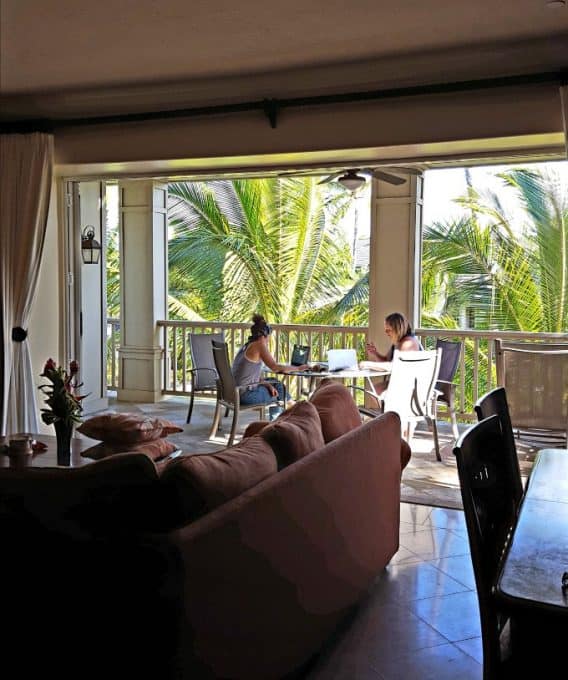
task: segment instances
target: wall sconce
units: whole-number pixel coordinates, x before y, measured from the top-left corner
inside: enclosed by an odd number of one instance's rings
[[[82,230],[81,243],[81,251],[83,263],[88,264],[98,264],[101,251],[101,244],[94,238],[95,234],[95,230],[92,225],[88,225]]]

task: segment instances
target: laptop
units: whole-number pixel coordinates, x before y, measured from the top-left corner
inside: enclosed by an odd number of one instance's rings
[[[294,344],[293,349],[290,365],[297,366],[303,365],[308,363],[310,354],[310,346],[304,345]]]
[[[355,349],[330,349],[328,352],[328,369],[330,372],[348,369],[358,369],[358,363],[357,354]]]

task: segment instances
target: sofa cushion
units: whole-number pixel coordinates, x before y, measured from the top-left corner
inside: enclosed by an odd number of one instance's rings
[[[143,453],[150,457],[152,460],[157,461],[173,453],[179,446],[163,437],[155,440],[131,445],[112,444],[103,442],[85,450],[80,454],[84,457],[97,460],[121,453]]]
[[[309,453],[324,446],[325,442],[322,433],[320,417],[315,407],[309,401],[301,401],[288,409],[275,420],[261,430],[260,435],[273,449],[278,465],[279,470],[302,458]]]
[[[411,449],[408,443],[403,439],[401,439],[401,448],[400,452],[401,466],[401,473],[409,462],[411,457]]]
[[[114,444],[129,445],[155,440],[161,437],[164,424],[158,419],[154,419],[143,415],[131,413],[116,413],[110,412],[89,418],[76,428],[80,433],[90,438]]]
[[[248,424],[244,431],[242,439],[245,439],[260,433],[264,428],[270,424],[270,421],[266,421],[260,420],[262,421],[254,421]]]
[[[167,465],[161,477],[162,487],[173,497],[176,508],[177,523],[181,524],[196,518],[244,492],[277,471],[276,458],[270,446],[261,437],[251,437],[236,445],[211,454],[200,454],[186,455],[176,459]]]
[[[361,417],[350,390],[341,383],[326,379],[324,379],[309,400],[316,408],[320,417],[323,436],[326,443],[331,441],[361,425]]]

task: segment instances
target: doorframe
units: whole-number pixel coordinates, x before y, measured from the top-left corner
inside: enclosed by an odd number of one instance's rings
[[[99,265],[101,269],[100,303],[101,313],[101,332],[99,348],[100,352],[99,356],[101,368],[98,389],[99,396],[89,410],[97,410],[108,406],[106,366],[106,317],[106,229],[107,217],[106,194],[106,181],[98,178],[94,179],[64,179],[62,186],[65,210],[65,217],[63,238],[64,282],[62,352],[67,366],[72,359],[78,359],[80,364],[79,375],[81,377],[81,365],[84,361],[82,331],[82,309],[83,305],[81,239],[82,230],[80,186],[81,182],[99,182],[98,227],[100,236],[101,250]]]

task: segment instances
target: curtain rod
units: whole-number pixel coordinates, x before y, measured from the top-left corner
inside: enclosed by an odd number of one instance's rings
[[[32,131],[53,131],[59,128],[162,120],[253,111],[261,111],[267,118],[272,128],[276,128],[278,115],[281,110],[287,108],[347,103],[425,95],[452,93],[485,89],[491,89],[521,85],[556,83],[560,86],[568,84],[568,70],[509,76],[492,78],[391,88],[386,89],[278,99],[274,98],[230,104],[222,104],[179,109],[152,111],[87,117],[52,119],[47,118],[0,121],[0,133],[20,133]]]

